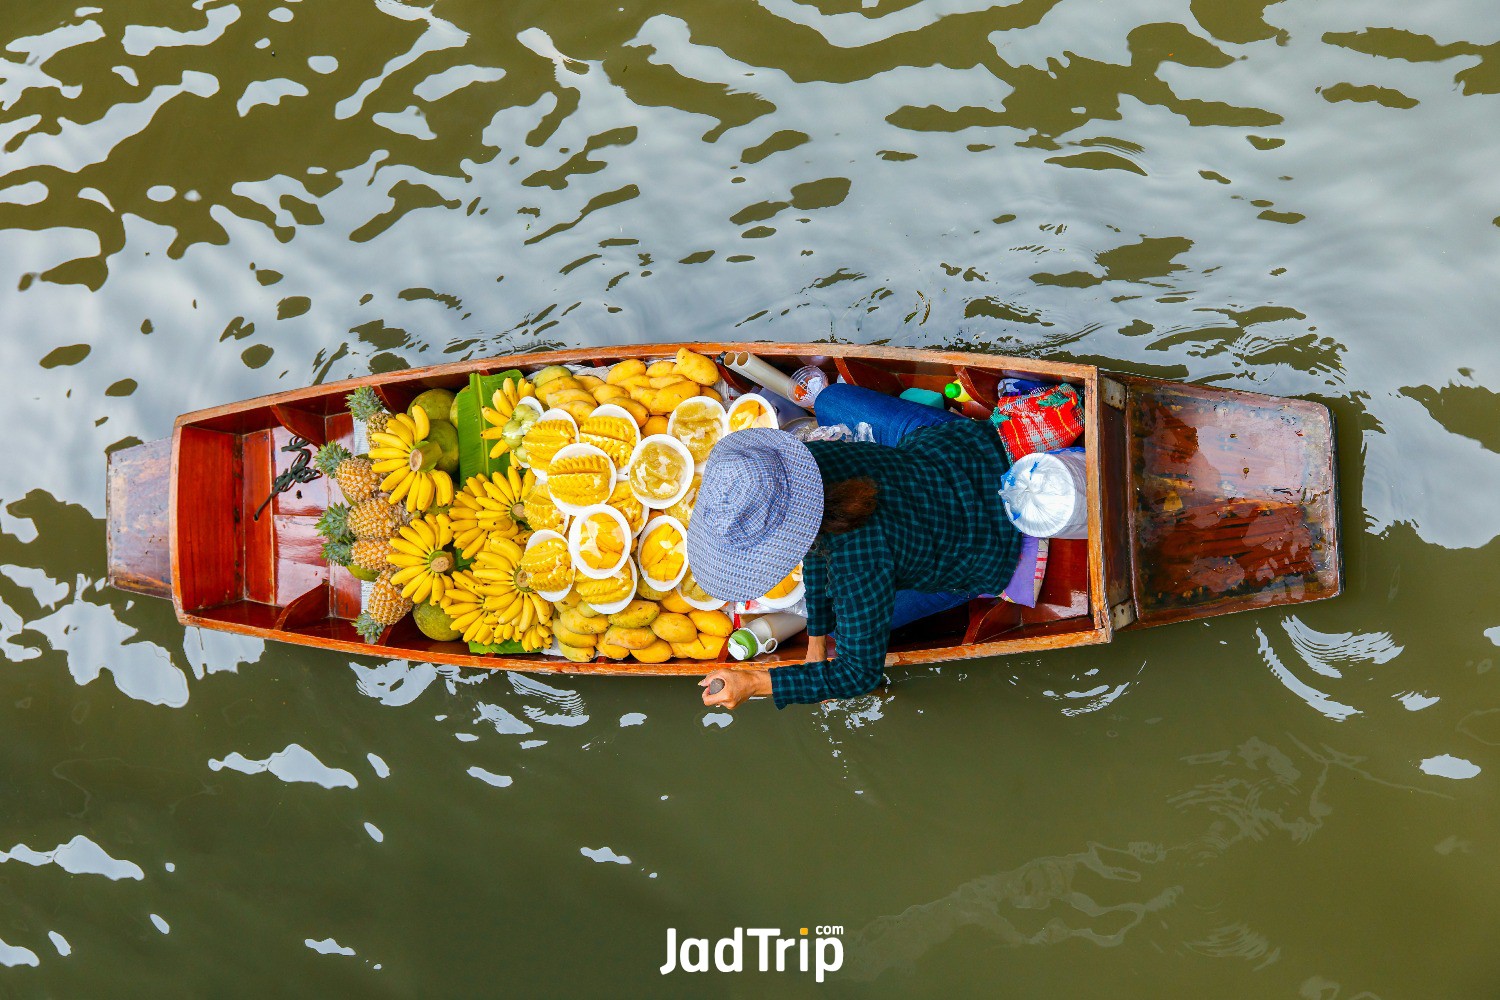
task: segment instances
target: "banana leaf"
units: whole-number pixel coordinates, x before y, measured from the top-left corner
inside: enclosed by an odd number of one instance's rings
[[[524,651],[521,643],[516,640],[509,640],[502,643],[487,645],[472,641],[468,644],[470,651],[475,654],[488,654],[505,655],[521,653]]]
[[[512,370],[487,376],[474,373],[470,375],[470,384],[462,389],[456,396],[456,425],[459,441],[460,467],[457,488],[461,488],[473,476],[507,471],[510,456],[507,452],[491,460],[489,453],[495,442],[483,438],[482,434],[489,426],[484,420],[481,409],[488,405],[495,390],[501,387],[505,381],[524,377],[519,370]]]

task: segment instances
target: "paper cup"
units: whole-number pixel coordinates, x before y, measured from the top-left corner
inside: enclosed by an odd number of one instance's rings
[[[613,614],[624,609],[636,595],[636,588],[639,577],[633,560],[627,559],[624,566],[628,568],[632,584],[629,594],[623,599],[613,603],[596,605],[591,602],[589,606],[599,613],[605,615]]]
[[[581,509],[571,522],[568,533],[569,549],[576,572],[591,579],[606,579],[617,574],[625,562],[629,560],[632,547],[632,535],[627,521],[619,511],[606,504],[595,504]],[[580,550],[583,526],[595,514],[606,516],[619,527],[623,544],[621,556],[615,564],[603,569],[594,569],[581,557]]]
[[[542,530],[534,533],[528,541],[524,551],[526,551],[546,540],[555,538],[562,540],[566,543],[567,539],[556,531],[548,530]],[[568,586],[558,591],[545,591],[538,589],[537,594],[549,602],[559,601],[566,597],[572,588],[571,580]]]
[[[691,484],[695,469],[695,464],[691,454],[683,443],[669,434],[658,434],[645,437],[637,445],[632,454],[628,469],[633,470],[642,453],[647,447],[658,443],[674,450],[683,458],[684,472],[680,478],[679,489],[670,497],[659,501],[644,496],[636,489],[633,477],[626,473],[634,495],[647,508],[658,510],[665,509],[674,505],[685,496]]]
[[[669,515],[658,515],[647,522],[639,536],[642,541],[654,530],[662,524],[672,525],[680,535],[684,557],[682,566],[673,578],[664,580],[651,577],[642,566],[641,577],[649,586],[658,591],[670,591],[676,588],[687,573],[686,548],[686,529],[678,519]]]
[[[606,462],[610,471],[609,485],[604,495],[604,500],[608,499],[618,478],[618,473],[608,455],[595,446],[586,444],[572,444],[559,449],[553,457],[553,463],[562,458],[591,454],[596,454]],[[552,493],[552,501],[563,513],[576,517],[579,513],[595,504],[576,505],[564,502]]]
[[[779,428],[779,421],[776,410],[765,397],[755,393],[749,393],[736,398],[728,409],[726,417],[726,433],[733,433],[734,429],[733,424],[736,413],[753,403],[758,404],[762,411],[761,415],[749,426],[753,428],[767,428],[774,429]]]

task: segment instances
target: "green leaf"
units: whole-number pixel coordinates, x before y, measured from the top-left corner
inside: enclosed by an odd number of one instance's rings
[[[468,643],[470,651],[475,654],[488,654],[507,655],[525,652],[522,645],[518,640],[509,640],[503,643],[486,645],[473,641]]]
[[[484,439],[481,435],[488,427],[481,412],[496,390],[506,381],[524,377],[518,369],[484,377],[477,373],[471,374],[470,383],[456,395],[456,411],[460,458],[459,478],[455,485],[459,489],[473,476],[507,471],[510,457],[508,453],[492,459],[488,456],[495,442]]]

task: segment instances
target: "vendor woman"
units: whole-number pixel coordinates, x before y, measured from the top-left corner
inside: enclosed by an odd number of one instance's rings
[[[800,441],[786,432],[768,429],[739,430],[720,441],[706,463],[687,539],[689,560],[700,587],[721,600],[750,600],[768,592],[802,562],[807,610],[808,664],[770,669],[715,671],[702,680],[704,704],[734,708],[755,695],[771,695],[777,706],[864,695],[881,683],[891,629],[963,603],[977,594],[1001,594],[1015,570],[1021,543],[1000,502],[1001,477],[1010,464],[991,425],[842,383],[825,388],[815,404],[820,423],[871,424],[876,441]],[[708,693],[714,679],[724,680],[720,692]],[[832,656],[826,650],[829,635],[835,636]]]

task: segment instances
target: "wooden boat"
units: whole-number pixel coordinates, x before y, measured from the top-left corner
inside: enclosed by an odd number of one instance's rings
[[[1089,537],[1076,541],[1055,540],[1036,608],[983,599],[893,633],[890,649],[897,664],[921,664],[1106,643],[1119,631],[1333,597],[1342,589],[1331,415],[1318,403],[1106,372],[1092,366],[978,354],[844,345],[690,344],[708,356],[747,350],[788,373],[812,363],[853,383],[894,394],[909,386],[937,389],[957,379],[973,398],[973,415],[988,413],[1002,377],[1072,383],[1084,396]],[[122,590],[171,599],[181,623],[353,654],[500,669],[609,674],[702,674],[720,664],[698,661],[576,663],[544,655],[474,656],[464,644],[427,640],[408,617],[374,643],[363,642],[350,623],[359,611],[359,584],[345,570],[325,564],[313,524],[331,498],[326,478],[276,496],[259,519],[253,515],[296,455],[283,449],[291,439],[352,442],[353,423],[344,399],[356,387],[369,385],[398,413],[425,388],[465,386],[471,373],[672,357],[677,344],[587,348],[473,361],[346,380],[189,413],[178,418],[171,437],[111,454],[108,497],[109,582]],[[803,663],[805,642],[798,640],[743,666]],[[753,388],[726,371],[728,381],[743,392]]]

